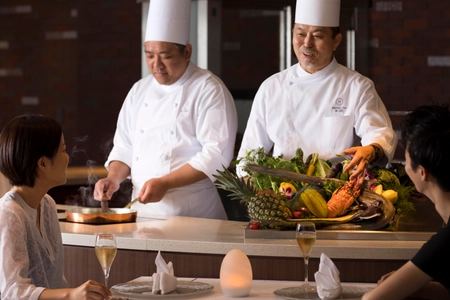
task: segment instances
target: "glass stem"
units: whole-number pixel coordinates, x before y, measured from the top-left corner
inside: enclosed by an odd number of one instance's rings
[[[104,275],[105,273],[105,286],[108,287],[109,272],[110,271],[105,271]]]
[[[305,278],[304,283],[307,284],[308,284],[308,270],[309,260],[309,256],[304,256],[305,273]]]

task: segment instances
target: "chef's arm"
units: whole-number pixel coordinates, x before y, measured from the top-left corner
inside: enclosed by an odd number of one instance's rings
[[[373,143],[366,146],[359,146],[346,149],[342,152],[346,155],[351,155],[352,157],[350,162],[343,171],[344,173],[348,173],[356,167],[355,171],[351,175],[350,179],[356,179],[359,177],[361,184],[363,181],[365,176],[365,172],[370,162],[379,160],[384,156],[384,152],[382,147],[377,143]]]
[[[178,169],[164,176],[157,178],[153,178],[145,182],[142,188],[139,192],[138,196],[141,203],[157,202],[161,200],[164,196],[168,190],[179,187],[185,186],[207,178],[207,177],[203,172],[199,171],[194,168],[189,164],[185,164],[185,165]]]
[[[95,185],[94,194],[94,199],[99,200],[110,200],[114,192],[116,192],[120,187],[121,182],[125,180],[130,174],[130,170],[129,166],[124,163],[120,161],[112,161],[108,167],[108,173],[107,177],[99,180],[97,182]]]

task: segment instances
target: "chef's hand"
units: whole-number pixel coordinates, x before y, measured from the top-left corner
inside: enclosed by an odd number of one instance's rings
[[[369,145],[370,146],[359,146],[346,149],[342,152],[346,155],[353,156],[350,162],[343,171],[344,173],[348,173],[356,167],[355,171],[350,176],[349,180],[357,179],[357,183],[360,187],[363,184],[366,172],[368,166],[370,161],[375,157],[375,155],[373,147]]]
[[[144,183],[144,184],[138,195],[139,199],[139,203],[140,202],[144,204],[152,202],[159,202],[165,195],[169,188],[164,179],[165,178],[152,178]]]
[[[120,188],[120,182],[118,182],[109,178],[104,178],[99,180],[98,180],[95,185],[94,193],[93,195],[95,200],[101,201],[104,200],[109,200],[111,199],[113,194]]]

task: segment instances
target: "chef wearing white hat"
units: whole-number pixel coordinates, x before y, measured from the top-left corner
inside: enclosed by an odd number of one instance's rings
[[[237,158],[244,158],[249,150],[263,146],[267,153],[273,148],[273,156],[284,155],[285,159],[295,156],[296,148],[301,148],[305,155],[317,152],[322,159],[330,159],[341,153],[353,156],[345,172],[357,167],[351,178],[356,178],[363,173],[370,161],[385,165],[392,160],[397,143],[397,138],[385,107],[378,95],[371,80],[337,62],[333,54],[343,38],[339,31],[340,0],[297,0],[296,7],[295,24],[292,30],[292,37],[293,48],[299,63],[292,66],[270,77],[263,82],[256,94],[239,153]],[[242,160],[238,169],[242,176],[246,175],[242,168],[246,160]],[[361,146],[354,140],[354,133],[361,138]],[[365,176],[360,176],[360,184]]]
[[[108,169],[108,178],[99,180],[95,187],[94,197],[99,200],[109,200],[114,192],[118,190],[120,182],[130,175],[133,185],[133,197],[140,197],[139,201],[132,206],[140,216],[150,215],[178,215],[209,218],[226,219],[226,214],[215,186],[213,174],[229,165],[233,157],[237,125],[237,115],[233,98],[221,80],[210,72],[199,68],[191,62],[192,47],[189,43],[190,0],[151,0],[149,10],[144,47],[147,65],[151,74],[134,84],[124,102],[118,119],[113,148],[105,164]]]

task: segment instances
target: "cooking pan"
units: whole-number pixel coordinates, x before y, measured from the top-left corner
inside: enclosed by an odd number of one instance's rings
[[[136,221],[137,215],[137,210],[130,209],[124,208],[110,208],[105,212],[102,211],[102,208],[86,207],[79,207],[66,210],[66,220],[70,222],[84,223],[91,224],[100,224],[123,223],[132,222]]]

